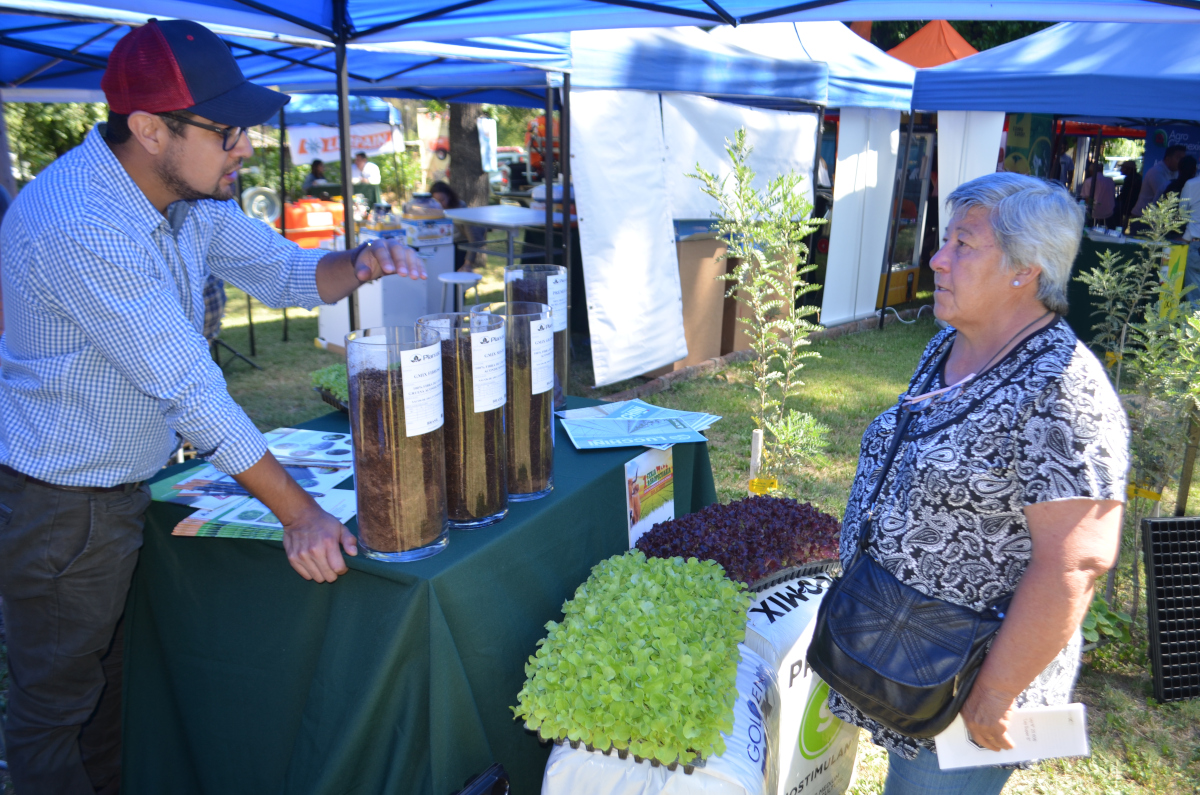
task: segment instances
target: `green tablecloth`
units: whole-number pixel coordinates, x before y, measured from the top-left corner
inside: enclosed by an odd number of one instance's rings
[[[189,508],[155,502],[147,514],[145,542],[125,613],[124,792],[150,795],[304,793],[452,793],[470,776],[497,760],[510,772],[514,793],[537,793],[548,752],[511,717],[528,659],[549,620],[561,618],[561,607],[597,562],[627,548],[623,467],[641,448],[578,452],[558,427],[554,493],[539,501],[511,505],[508,518],[488,529],[451,532],[449,548],[433,558],[410,564],[386,564],[359,558],[350,559],[350,572],[333,584],[310,584],[292,571],[279,543],[170,536]],[[716,501],[706,445],[686,444],[674,447],[677,516]],[[334,412],[304,426],[346,432],[346,416]]]

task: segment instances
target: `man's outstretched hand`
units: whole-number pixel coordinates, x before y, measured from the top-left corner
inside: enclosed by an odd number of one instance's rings
[[[416,280],[426,279],[427,275],[422,260],[413,249],[396,239],[380,239],[373,241],[360,252],[355,263],[356,276],[360,282],[369,282],[387,275],[396,274]]]
[[[303,578],[320,582],[333,582],[338,575],[346,573],[348,569],[342,556],[342,551],[351,556],[357,555],[357,542],[352,533],[333,516],[314,505],[313,509],[302,514],[292,523],[284,525],[284,547],[291,565]]]
[[[284,526],[283,544],[290,564],[305,579],[318,582],[331,582],[348,570],[341,553],[357,555],[357,540],[342,523],[325,511],[297,483],[268,450],[253,466],[233,476],[235,480],[268,507]]]

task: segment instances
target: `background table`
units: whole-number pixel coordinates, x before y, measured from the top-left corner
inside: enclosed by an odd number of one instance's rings
[[[446,217],[460,223],[505,231],[506,237],[506,251],[500,252],[488,248],[486,242],[481,245],[458,244],[458,249],[505,256],[507,267],[512,267],[515,260],[539,258],[550,263],[555,252],[547,252],[545,247],[523,246],[520,253],[515,252],[515,234],[524,228],[545,228],[545,211],[509,205],[488,205],[484,206],[445,210]],[[563,213],[553,213],[553,223],[559,227],[563,221]],[[577,221],[577,216],[571,215],[572,224]]]
[[[511,716],[527,663],[548,620],[561,620],[561,607],[598,561],[627,549],[623,465],[643,450],[576,451],[560,427],[556,427],[555,491],[540,501],[511,504],[508,518],[487,529],[451,532],[449,548],[433,558],[411,564],[385,564],[360,557],[348,559],[350,571],[331,585],[306,582],[289,567],[279,542],[178,537],[169,534],[190,508],[155,502],[147,514],[145,541],[125,612],[124,792],[152,795],[302,793],[450,793],[495,760],[505,765],[517,794],[537,793],[548,752]],[[674,446],[676,514],[682,515],[710,504],[716,497],[706,445]],[[335,412],[303,426],[345,433],[348,419]],[[571,398],[572,406],[595,403]]]

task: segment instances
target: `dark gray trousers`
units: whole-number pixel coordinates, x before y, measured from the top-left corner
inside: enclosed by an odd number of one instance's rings
[[[122,491],[103,493],[70,492],[29,482],[23,477],[0,472],[0,581],[10,677],[9,702],[4,724],[8,766],[15,790],[22,795],[91,795],[96,792],[117,793],[120,784],[122,635],[119,624],[142,540],[143,516],[150,500],[148,488],[129,485]]]

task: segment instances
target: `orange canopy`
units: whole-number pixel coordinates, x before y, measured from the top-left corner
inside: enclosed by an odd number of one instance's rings
[[[888,52],[888,54],[917,68],[934,67],[942,64],[961,59],[978,52],[945,20],[935,20],[930,22]]]

